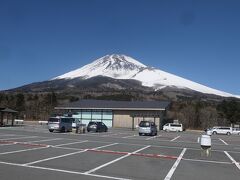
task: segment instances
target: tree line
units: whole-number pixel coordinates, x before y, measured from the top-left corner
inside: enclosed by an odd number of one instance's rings
[[[18,111],[18,118],[29,120],[47,120],[50,115],[54,112],[54,107],[58,106],[58,105],[70,102],[77,101],[80,99],[91,99],[114,100],[159,100],[159,97],[144,95],[135,93],[133,94],[129,93],[117,94],[102,94],[98,96],[95,94],[88,94],[74,95],[70,94],[56,93],[53,90],[52,92],[42,93],[0,93],[0,107],[7,107]],[[206,101],[195,99],[189,100],[182,100],[172,101],[171,105],[167,113],[167,119],[178,119],[186,128],[199,129],[203,129],[214,126],[221,125],[240,124],[240,102],[236,99],[230,99],[219,102]]]

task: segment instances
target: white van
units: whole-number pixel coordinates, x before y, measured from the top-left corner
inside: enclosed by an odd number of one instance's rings
[[[179,132],[183,131],[183,127],[182,124],[170,123],[168,123],[163,126],[163,130],[168,132],[169,131],[174,131]]]

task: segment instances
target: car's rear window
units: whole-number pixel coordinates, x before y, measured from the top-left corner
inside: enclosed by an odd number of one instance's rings
[[[49,120],[47,121],[52,122],[59,122],[59,119],[57,118],[49,118]]]
[[[139,126],[142,127],[150,127],[150,122],[149,122],[144,121],[140,122]]]

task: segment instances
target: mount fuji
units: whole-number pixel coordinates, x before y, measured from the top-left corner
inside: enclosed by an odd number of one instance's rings
[[[105,77],[105,81],[112,80],[118,80],[122,82],[124,80],[128,80],[127,84],[128,83],[133,83],[139,82],[142,86],[146,87],[151,88],[155,91],[167,89],[172,89],[186,91],[191,91],[211,95],[215,95],[223,97],[233,97],[240,98],[240,96],[234,95],[229,93],[214,89],[192,81],[183,78],[169,73],[156,68],[147,66],[132,58],[128,56],[124,55],[113,54],[111,55],[107,55],[96,60],[91,63],[84,66],[80,68],[67,73],[56,77],[50,80],[49,82],[54,81],[62,81],[60,80],[75,82],[77,78],[83,81],[88,80],[95,78]],[[73,87],[75,85],[68,85],[69,87]],[[115,88],[120,86],[115,84]],[[105,82],[106,85],[109,82]]]

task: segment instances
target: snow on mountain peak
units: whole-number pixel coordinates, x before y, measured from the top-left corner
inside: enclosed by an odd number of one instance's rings
[[[55,78],[53,79],[71,79],[79,77],[86,79],[96,76],[105,76],[114,78],[119,79],[129,79],[142,69],[147,67],[147,66],[128,56],[115,54],[111,54],[113,55],[107,55],[98,59],[87,65],[83,66],[83,67],[70,72],[62,75]]]
[[[155,68],[149,67],[126,55],[113,54],[111,55],[107,55],[96,60],[91,63],[84,66],[83,67],[67,73],[52,79],[52,80],[59,79],[68,79],[79,78],[86,79],[97,76],[103,76],[110,77],[116,79],[132,79],[137,80],[141,82],[143,86],[153,87],[156,90],[161,89],[167,87],[175,87],[181,89],[189,89],[200,92],[208,94],[213,94],[226,97],[240,97],[221,91],[217,90],[183,78],[166,72]]]

